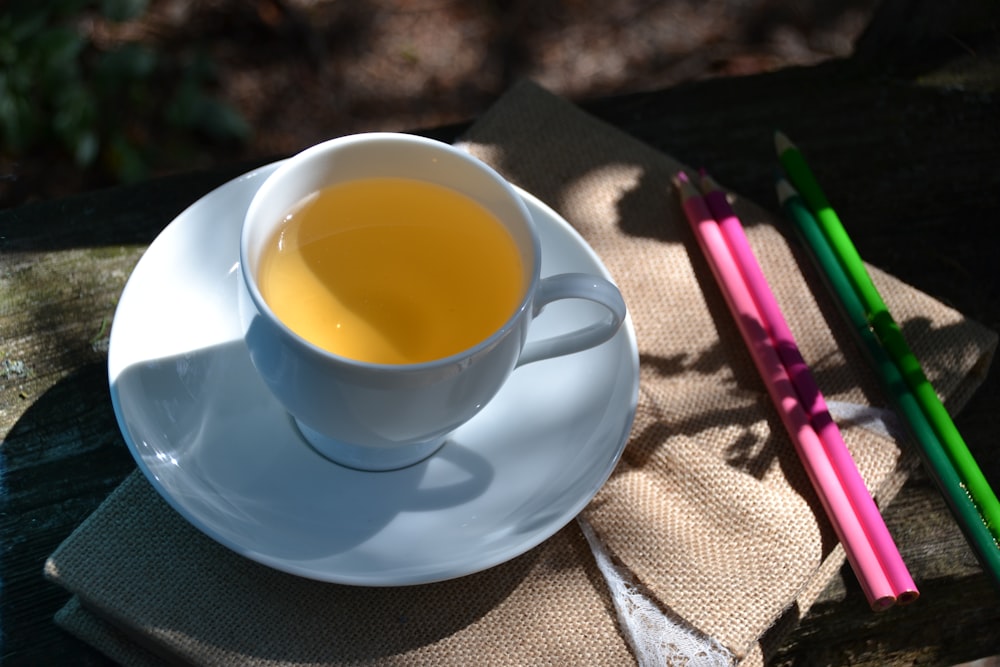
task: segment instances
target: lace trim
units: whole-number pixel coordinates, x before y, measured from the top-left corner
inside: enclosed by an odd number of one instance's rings
[[[717,641],[693,628],[678,618],[672,618],[644,594],[627,571],[613,563],[610,556],[590,525],[581,516],[577,520],[590,546],[598,566],[607,583],[615,606],[620,627],[635,656],[640,667],[684,666],[689,667],[729,667],[735,663],[734,655]]]

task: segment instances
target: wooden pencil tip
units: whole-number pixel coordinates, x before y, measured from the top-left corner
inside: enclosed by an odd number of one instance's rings
[[[687,174],[683,171],[678,171],[673,178],[674,185],[681,195],[682,199],[686,199],[698,195],[698,193]]]
[[[710,176],[704,168],[700,172],[700,186],[703,193],[706,193],[721,189],[717,182]]]
[[[790,197],[798,196],[798,192],[794,188],[789,182],[788,180],[782,177],[776,181],[776,190],[779,204],[783,205]]]
[[[682,193],[683,190],[683,183],[680,176],[680,173],[676,173],[671,179],[671,182],[675,189]]]
[[[779,156],[787,150],[796,147],[785,134],[780,131],[775,131],[774,138],[775,148],[776,152]]]

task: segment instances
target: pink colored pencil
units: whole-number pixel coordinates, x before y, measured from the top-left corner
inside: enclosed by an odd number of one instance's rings
[[[918,599],[919,592],[877,507],[864,482],[835,422],[829,412],[823,396],[809,367],[801,355],[799,348],[750,246],[741,223],[719,185],[703,172],[701,186],[704,199],[711,214],[717,222],[727,246],[758,309],[765,327],[792,382],[800,402],[823,445],[830,461],[887,575],[898,603],[905,604]]]
[[[798,398],[787,372],[766,329],[761,315],[719,228],[706,203],[684,173],[679,172],[674,182],[680,193],[683,208],[753,360],[816,492],[830,520],[872,609],[883,610],[892,606],[896,600],[892,586],[872,545],[846,494],[821,442]]]

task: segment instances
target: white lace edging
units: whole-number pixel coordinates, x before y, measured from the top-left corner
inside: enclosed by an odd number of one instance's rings
[[[827,407],[830,414],[836,421],[855,423],[883,436],[895,440],[905,440],[907,436],[904,426],[897,414],[893,410],[871,406],[839,401],[827,401]]]
[[[620,627],[634,654],[640,667],[684,666],[689,667],[729,667],[735,663],[734,655],[717,641],[690,627],[680,619],[671,618],[651,600],[643,594],[628,572],[614,564],[610,556],[590,525],[581,516],[576,519],[589,544],[599,569],[606,581],[614,603]]]

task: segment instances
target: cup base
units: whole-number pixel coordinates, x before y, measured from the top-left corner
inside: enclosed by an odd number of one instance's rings
[[[328,437],[301,423],[298,419],[294,419],[296,426],[309,445],[320,454],[336,464],[358,470],[372,472],[384,472],[408,467],[424,460],[432,455],[444,445],[447,435],[427,441],[392,447],[366,447],[344,442]]]

